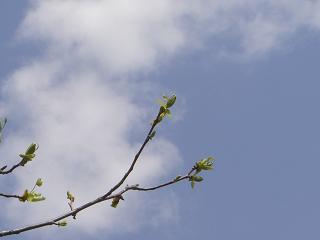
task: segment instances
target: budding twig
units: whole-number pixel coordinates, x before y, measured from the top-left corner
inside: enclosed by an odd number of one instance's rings
[[[71,210],[63,214],[50,220],[44,221],[40,223],[27,226],[20,228],[4,231],[0,231],[0,237],[17,234],[35,229],[53,225],[60,226],[67,226],[65,219],[71,217],[75,218],[78,213],[97,204],[108,200],[112,200],[112,205],[110,206],[116,207],[120,200],[124,200],[123,196],[130,191],[151,191],[169,186],[185,180],[190,180],[194,185],[194,181],[198,181],[201,177],[195,175],[202,170],[208,170],[212,168],[212,164],[211,159],[204,159],[199,162],[184,176],[178,176],[171,180],[156,186],[145,188],[141,187],[137,184],[129,186],[127,185],[123,190],[113,193],[118,190],[126,180],[133,170],[140,156],[148,142],[154,137],[155,133],[154,129],[162,120],[165,116],[169,116],[171,113],[169,109],[175,102],[177,96],[173,95],[172,97],[163,96],[164,100],[160,102],[161,107],[146,136],[140,148],[134,157],[130,166],[121,179],[107,192],[101,196],[76,208],[73,207],[74,197],[68,190],[67,194],[67,198],[71,201],[67,202]],[[34,145],[30,145],[25,154],[19,155],[27,159],[22,159],[21,162],[15,165],[7,171],[2,171],[6,168],[1,168],[0,174],[6,174],[10,173],[19,166],[23,166],[27,161],[31,161],[34,156],[34,151],[38,148]],[[7,197],[17,198],[21,199],[21,197],[17,195],[0,194],[0,196]],[[32,154],[29,154],[31,146],[35,149]],[[38,187],[38,180],[41,187],[42,183],[41,179],[38,179],[36,184]]]

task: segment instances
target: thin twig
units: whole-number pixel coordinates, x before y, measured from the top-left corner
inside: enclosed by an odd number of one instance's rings
[[[37,224],[31,225],[24,227],[16,229],[5,231],[1,231],[0,233],[0,237],[17,234],[27,231],[32,230],[43,227],[53,225],[59,225],[58,222],[62,220],[71,216],[73,216],[87,208],[88,208],[101,202],[103,202],[117,197],[122,198],[122,195],[129,191],[150,191],[165,187],[179,182],[183,180],[189,179],[190,175],[188,174],[176,180],[172,180],[157,186],[148,188],[140,188],[136,185],[124,187],[126,188],[122,190],[116,194],[111,195],[106,197],[102,196],[77,208],[74,209],[74,210],[64,214],[51,220],[42,222]]]
[[[22,159],[20,162],[14,165],[8,170],[5,171],[3,170],[0,171],[0,175],[3,175],[8,174],[12,172],[17,168],[20,166],[24,166],[22,165],[23,161]]]
[[[106,197],[110,195],[122,185],[129,175],[133,170],[135,165],[141,154],[143,150],[146,145],[150,140],[150,136],[156,126],[158,122],[157,121],[161,113],[160,109],[159,111],[156,118],[153,122],[151,127],[144,141],[139,150],[135,156],[132,162],[130,167],[120,181],[103,196]]]
[[[190,176],[189,175],[185,175],[185,176],[178,178],[180,179],[170,181],[154,187],[145,188],[135,187],[130,188],[130,190],[145,191],[150,191],[165,187],[176,183],[186,179],[189,179]]]
[[[1,198],[2,197],[9,198],[14,198],[21,199],[21,196],[16,195],[6,194],[0,193]]]
[[[139,150],[135,156],[129,168],[119,182],[110,189],[107,193],[100,197],[77,208],[76,208],[71,211],[53,219],[49,221],[47,221],[37,224],[32,225],[18,229],[3,231],[0,232],[0,237],[16,234],[46,226],[52,225],[56,225],[60,221],[68,217],[72,216],[74,217],[81,211],[98,203],[117,197],[122,197],[122,194],[130,190],[140,190],[135,186],[131,187],[127,187],[123,190],[116,194],[112,195],[112,193],[118,189],[122,185],[133,170],[136,163],[145,147],[150,140],[151,134],[156,126],[159,122],[158,120],[161,113],[160,109],[157,116],[153,122],[151,127],[144,141]],[[13,170],[21,165],[21,162],[7,171],[2,171],[1,174],[6,174],[12,172]],[[167,183],[162,186],[167,186],[173,183]],[[161,185],[157,187],[158,189]]]

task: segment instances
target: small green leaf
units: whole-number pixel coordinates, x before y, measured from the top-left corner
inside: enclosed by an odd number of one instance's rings
[[[43,182],[41,178],[38,178],[36,182],[36,184],[39,188],[40,187],[43,185]]]
[[[167,98],[166,108],[169,108],[173,106],[176,100],[176,95],[173,95],[169,98]]]
[[[114,197],[112,200],[111,206],[114,208],[116,208],[118,205],[120,200],[124,200],[123,196],[121,195],[117,195],[119,196]]]
[[[203,178],[201,176],[193,175],[189,177],[189,181],[191,182],[191,187],[194,188],[195,184],[195,182],[199,182],[203,181]]]
[[[31,161],[35,156],[35,154],[19,154],[20,157],[29,161]]]
[[[29,193],[27,189],[26,189],[23,194],[19,199],[20,201],[25,202],[27,200]]]
[[[29,200],[27,200],[31,202],[35,202],[44,201],[46,198],[44,196],[35,196]]]
[[[169,99],[169,97],[165,95],[163,95],[163,99],[167,102]]]
[[[165,108],[166,107],[166,103],[165,102],[161,100],[157,100],[157,102],[160,106]]]
[[[20,154],[18,155],[22,158],[21,162],[21,166],[23,166],[28,162],[33,160],[34,157],[35,159],[36,154],[35,156],[35,151],[37,150],[39,146],[37,144],[33,143],[27,148],[27,149],[24,154]]]
[[[194,181],[191,181],[191,185],[192,189],[194,189],[195,183]]]
[[[29,155],[23,154],[19,154],[19,155],[22,159],[20,164],[22,165],[20,166],[24,166],[27,162],[32,161],[35,156],[35,154],[27,154]]]
[[[114,197],[111,204],[111,207],[116,208],[119,203],[120,199],[119,197]]]
[[[191,176],[193,177],[193,181],[198,182],[204,181],[202,180],[204,179],[200,176],[199,176],[193,175],[195,176]]]
[[[27,190],[25,190],[23,194],[19,199],[20,201],[25,202],[25,201],[32,202],[36,202],[45,200],[45,197],[42,196],[41,193],[37,193],[32,191],[30,192]]]
[[[174,181],[178,181],[180,178],[181,180],[181,177],[183,176],[179,175],[174,179]]]
[[[68,221],[64,220],[59,222],[56,224],[60,227],[64,227],[67,226],[67,222]]]
[[[37,144],[34,143],[30,144],[30,145],[27,149],[25,153],[25,155],[30,155],[35,153],[35,152],[39,147]]]
[[[72,202],[74,202],[75,199],[73,195],[70,191],[67,191],[67,199],[71,201]]]
[[[171,111],[167,108],[165,111],[165,115],[169,117],[169,118],[173,118],[172,117]]]
[[[198,173],[202,171],[203,170],[212,170],[213,168],[213,164],[214,158],[210,157],[203,159],[197,162],[195,166],[196,173]]]
[[[27,201],[32,202],[36,202],[45,200],[45,196],[44,198],[40,193],[31,192],[28,194]]]

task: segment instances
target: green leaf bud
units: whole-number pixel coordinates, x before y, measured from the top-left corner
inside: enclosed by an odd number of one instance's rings
[[[173,106],[176,100],[176,95],[173,95],[169,98],[167,98],[166,108],[169,108]]]
[[[41,178],[38,178],[36,182],[36,184],[39,188],[40,187],[43,185],[43,182]]]
[[[39,147],[37,144],[34,143],[30,144],[30,145],[27,149],[25,153],[25,155],[30,155],[35,153],[35,152]]]
[[[74,202],[75,199],[73,195],[70,191],[67,191],[67,199],[71,201],[72,202]]]
[[[183,176],[179,175],[174,179],[174,181],[178,181],[180,178],[181,180],[181,177]]]
[[[65,220],[61,221],[57,223],[58,227],[63,227],[67,226],[67,222],[68,221]]]
[[[119,203],[120,199],[119,197],[114,197],[111,204],[111,207],[116,208]]]

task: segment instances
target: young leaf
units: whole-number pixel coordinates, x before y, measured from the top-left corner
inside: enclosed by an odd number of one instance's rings
[[[61,221],[57,223],[58,227],[63,227],[67,226],[67,222],[68,221],[65,220]]]
[[[167,98],[166,108],[169,108],[173,106],[176,100],[176,95],[173,95],[169,98]]]
[[[69,202],[74,202],[75,199],[73,195],[70,191],[67,191],[67,199],[71,201]]]
[[[191,185],[192,189],[194,189],[195,183],[194,181],[191,181]]]
[[[169,99],[169,97],[165,95],[163,95],[163,99],[167,102]]]
[[[29,200],[27,200],[31,202],[35,202],[44,201],[46,199],[43,195],[42,197],[41,194],[38,196],[34,196]]]
[[[41,178],[38,178],[36,182],[36,184],[39,188],[40,187],[43,185],[43,182]]]
[[[165,102],[161,100],[157,100],[157,102],[160,106],[165,108],[166,107],[166,103]]]
[[[28,161],[32,161],[35,156],[35,151],[40,147],[37,144],[33,143],[27,148],[27,149],[24,154],[20,154],[18,155],[22,158],[21,162],[21,166],[24,166]]]
[[[167,108],[165,111],[165,115],[169,117],[169,118],[173,118],[172,117],[171,111]]]
[[[124,200],[123,196],[121,195],[114,197],[112,200],[111,206],[114,208],[116,208],[119,203],[120,200]]]
[[[32,191],[30,192],[27,190],[25,190],[23,194],[19,199],[20,201],[25,202],[25,201],[32,202],[36,202],[45,200],[45,197],[42,196],[41,193],[37,193]]]
[[[26,155],[34,154],[35,152],[39,147],[37,144],[33,143],[31,144],[30,145],[26,151],[25,154]]]
[[[204,179],[200,176],[198,176],[194,175],[193,177],[192,175],[193,181],[198,182],[204,181],[202,180]]]
[[[35,154],[19,154],[20,157],[27,160],[27,161],[31,161],[35,156]]]
[[[44,198],[40,193],[31,192],[28,194],[27,201],[30,202],[36,202],[45,200],[45,196]]]
[[[175,181],[177,181],[183,176],[179,175],[173,180]]]
[[[111,207],[116,208],[119,203],[120,199],[119,197],[114,197],[111,204]]]
[[[23,194],[19,199],[20,201],[25,202],[27,200],[29,193],[27,189],[26,189]]]
[[[206,158],[205,158],[197,162],[195,166],[196,174],[202,171],[203,170],[212,170],[213,168],[213,164],[214,158],[210,157]]]

